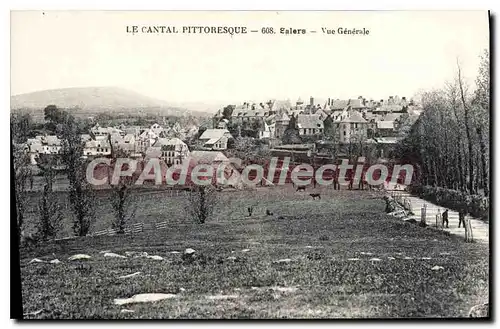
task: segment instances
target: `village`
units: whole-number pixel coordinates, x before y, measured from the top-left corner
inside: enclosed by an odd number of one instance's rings
[[[299,98],[293,105],[290,101],[268,101],[264,103],[244,102],[240,105],[229,105],[217,111],[210,122],[200,127],[194,125],[182,126],[177,122],[169,126],[156,123],[149,126],[129,126],[122,124],[111,127],[105,127],[96,122],[86,134],[81,134],[81,140],[84,145],[82,158],[109,157],[113,150],[119,150],[130,158],[146,160],[157,157],[168,166],[180,164],[187,158],[208,158],[223,161],[235,154],[242,143],[236,142],[242,140],[249,141],[265,151],[260,153],[268,160],[273,156],[291,156],[293,160],[310,162],[314,157],[315,161],[330,162],[339,158],[367,157],[371,161],[390,158],[396,144],[404,137],[421,113],[420,107],[405,97],[391,96],[387,99],[378,101],[368,100],[360,96],[355,99],[342,100],[328,98],[324,104],[318,104],[312,96],[307,104]],[[57,159],[61,152],[62,142],[56,135],[39,135],[27,140],[25,147],[29,154],[32,165],[36,165],[41,158],[53,157]]]

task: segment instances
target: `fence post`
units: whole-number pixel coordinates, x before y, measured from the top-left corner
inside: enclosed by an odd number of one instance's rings
[[[442,224],[442,220],[440,208],[438,208],[438,214],[436,214],[436,228],[441,229],[443,228]]]
[[[468,223],[470,234],[470,241],[473,242],[473,231],[471,221],[469,217],[468,222]]]
[[[471,222],[469,218],[468,218],[466,219],[465,220],[464,226],[465,230],[465,241],[468,242],[473,242],[473,234],[472,229]]]
[[[427,206],[428,205],[424,204],[424,207],[421,208],[421,224],[426,224],[426,212]]]

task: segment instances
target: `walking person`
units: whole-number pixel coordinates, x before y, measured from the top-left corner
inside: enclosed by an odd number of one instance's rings
[[[450,227],[449,226],[448,215],[448,209],[444,211],[442,215],[442,225],[444,228],[445,221],[446,223],[446,228]]]

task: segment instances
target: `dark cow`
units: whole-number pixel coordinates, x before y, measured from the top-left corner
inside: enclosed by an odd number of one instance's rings
[[[311,193],[310,195],[313,199],[314,201],[316,198],[321,199],[320,193]]]

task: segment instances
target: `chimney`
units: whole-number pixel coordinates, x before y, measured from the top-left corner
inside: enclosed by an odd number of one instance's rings
[[[330,103],[331,101],[329,97],[328,100],[328,104],[327,102],[328,106],[332,105]]]
[[[313,106],[314,104],[314,99],[311,95],[310,97],[310,105]]]

